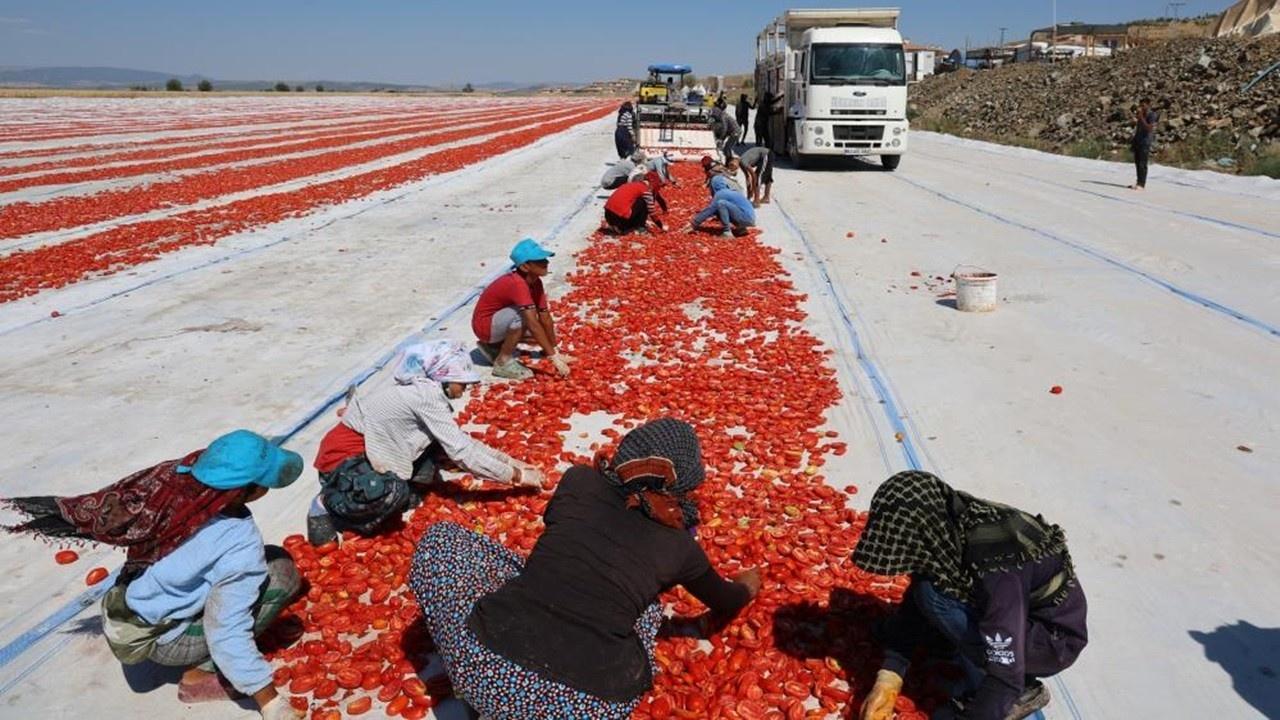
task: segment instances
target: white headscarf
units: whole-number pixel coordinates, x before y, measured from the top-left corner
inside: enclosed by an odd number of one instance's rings
[[[475,370],[467,352],[460,343],[450,340],[433,340],[412,345],[406,348],[400,356],[394,376],[396,382],[403,385],[411,384],[419,380],[428,380],[436,382],[475,383],[480,382],[480,376]]]

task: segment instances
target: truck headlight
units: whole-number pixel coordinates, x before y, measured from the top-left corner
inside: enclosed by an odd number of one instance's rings
[[[894,147],[898,147],[901,145],[900,140],[896,139],[893,139],[891,145]]]
[[[824,128],[821,126],[816,126],[814,130],[815,134],[820,136],[824,134]]]
[[[904,130],[901,126],[895,126],[892,131],[895,136],[900,135],[901,135]]]

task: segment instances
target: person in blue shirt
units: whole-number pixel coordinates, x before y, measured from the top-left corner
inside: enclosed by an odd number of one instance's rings
[[[691,225],[692,231],[699,231],[702,224],[714,215],[718,217],[723,228],[722,235],[727,238],[736,235],[745,235],[750,227],[754,226],[756,221],[754,209],[749,199],[740,191],[733,188],[731,182],[722,175],[712,175],[708,183],[713,193],[711,203],[693,218]]]
[[[266,546],[246,506],[273,489],[288,486],[302,473],[302,458],[247,430],[237,430],[215,439],[207,448],[146,468],[98,491],[74,497],[27,497],[6,499],[6,503],[31,518],[11,530],[57,539],[78,538],[127,548],[126,563],[102,603],[103,631],[114,655],[127,665],[149,660],[161,665],[186,668],[178,688],[178,699],[187,703],[229,698],[234,691],[255,699],[265,720],[295,720],[304,717],[273,689],[272,669],[255,645],[254,636],[266,629],[301,588],[300,574],[289,555],[280,547]]]

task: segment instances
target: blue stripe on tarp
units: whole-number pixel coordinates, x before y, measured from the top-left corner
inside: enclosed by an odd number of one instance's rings
[[[808,254],[817,267],[823,282],[827,285],[851,341],[859,365],[868,379],[894,431],[902,436],[901,447],[905,461],[910,468],[916,470],[924,469],[921,457],[911,433],[903,419],[903,415],[890,389],[888,379],[866,352],[850,311],[829,272],[825,263],[817,253],[808,237],[781,204],[775,200],[775,204],[790,229],[803,243]]]
[[[509,264],[488,276],[485,283],[474,287],[440,313],[435,320],[396,344],[395,348],[379,358],[373,366],[360,372],[344,385],[343,390],[327,397],[316,406],[304,413],[300,420],[272,439],[275,444],[282,445],[294,437],[344,397],[349,386],[362,384],[394,358],[398,351],[418,338],[438,328],[455,313],[475,299],[492,280],[511,269]],[[28,651],[37,643],[99,600],[114,583],[119,571],[118,567],[107,579],[73,599],[12,641],[0,648],[0,670]],[[575,206],[554,225],[547,235],[546,240],[555,239],[579,213],[583,211],[593,199],[596,188],[592,187]],[[37,659],[17,677],[0,686],[0,696],[62,649],[64,642]]]
[[[1193,212],[1175,209],[1100,192],[1053,181],[1036,175],[1014,171],[1004,173],[1025,178],[1039,183],[1136,207],[1180,216],[1217,226],[1257,234],[1267,237],[1280,239],[1280,232],[1269,230]],[[930,153],[914,151],[917,155],[954,164],[968,166],[964,161]]]
[[[966,208],[1001,223],[1024,230],[1061,244],[1120,269],[1138,276],[1184,299],[1263,331],[1273,337],[1280,338],[1280,328],[1176,285],[1166,280],[1109,256],[1084,244],[1004,216],[975,204],[960,199],[911,179],[895,174],[896,179],[932,194],[946,201]]]
[[[890,391],[887,377],[876,365],[866,353],[853,320],[853,316],[828,271],[826,263],[816,251],[808,237],[776,198],[773,202],[782,215],[790,230],[801,239],[809,256],[818,268],[824,283],[828,286],[844,324],[851,338],[853,349],[864,372],[870,380],[891,425],[903,437],[902,446],[905,460],[912,469],[919,470],[925,469],[903,416]],[[1082,720],[1082,716],[1060,674],[1052,678],[1067,708],[1074,720]],[[1045,720],[1043,712],[1038,711],[1031,716],[1037,720]]]

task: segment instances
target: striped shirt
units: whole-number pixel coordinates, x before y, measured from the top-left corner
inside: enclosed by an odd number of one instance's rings
[[[482,443],[463,431],[454,420],[452,408],[440,383],[425,380],[406,385],[394,384],[376,388],[367,393],[359,393],[351,399],[341,422],[364,436],[365,454],[374,470],[388,472],[408,481],[413,476],[413,464],[433,442],[438,442],[447,456],[467,471],[481,477],[508,483],[512,482],[514,474],[510,461],[506,456]]]

